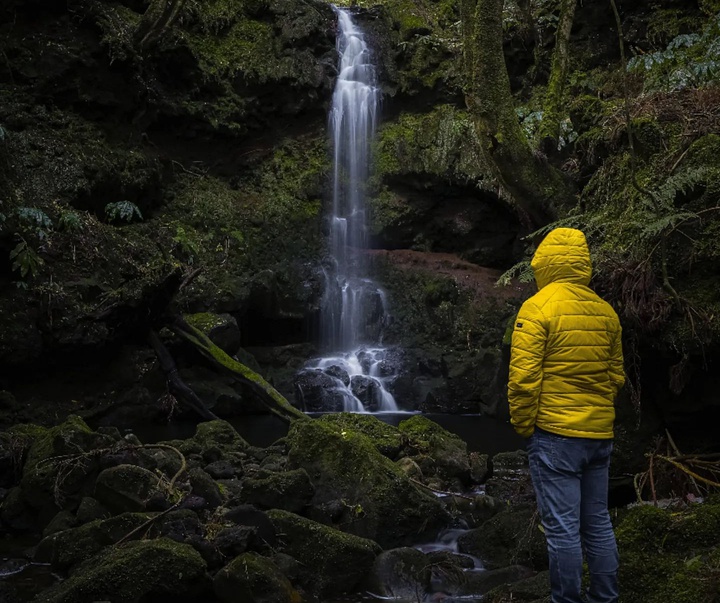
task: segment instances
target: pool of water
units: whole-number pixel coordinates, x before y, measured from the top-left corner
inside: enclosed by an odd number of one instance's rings
[[[510,424],[487,416],[477,415],[425,414],[425,416],[463,439],[467,443],[469,452],[478,452],[492,455],[502,452],[525,448],[525,440],[516,434]],[[287,435],[288,425],[274,415],[250,415],[233,418],[229,420],[241,436],[252,445],[264,447]],[[163,425],[140,425],[130,430],[144,443],[153,443],[165,440],[190,438],[195,432],[196,424],[191,422]],[[417,413],[402,412],[374,413],[379,420],[395,426]],[[310,416],[320,416],[319,412]]]

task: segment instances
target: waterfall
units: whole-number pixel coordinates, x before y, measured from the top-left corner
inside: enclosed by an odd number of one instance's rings
[[[302,378],[296,380],[297,395],[306,403],[315,397],[307,392],[322,392],[320,401],[309,404],[317,410],[376,411],[397,411],[397,403],[385,387],[395,376],[395,370],[388,358],[388,351],[381,347],[382,329],[387,321],[385,294],[367,275],[368,267],[365,255],[368,243],[366,202],[370,163],[370,150],[376,129],[380,96],[375,67],[364,34],[353,21],[349,12],[336,7],[338,26],[337,50],[339,57],[338,75],[329,116],[329,126],[333,147],[332,213],[329,218],[329,250],[332,261],[325,273],[325,290],[321,312],[321,344],[331,355],[309,363]]]
[[[328,274],[326,293],[321,320],[323,345],[326,349],[349,351],[365,340],[365,325],[379,289],[366,277],[366,262],[362,253],[367,247],[366,192],[369,170],[370,145],[375,133],[379,99],[375,68],[371,61],[371,55],[363,34],[353,22],[349,13],[337,8],[339,34],[336,42],[339,58],[338,74],[329,117],[329,124],[333,145],[333,202],[330,220],[330,253],[334,261],[333,274]]]

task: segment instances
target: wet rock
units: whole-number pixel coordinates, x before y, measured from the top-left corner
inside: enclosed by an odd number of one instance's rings
[[[418,600],[430,587],[431,571],[428,557],[417,549],[406,547],[386,551],[380,554],[375,560],[371,571],[365,584],[366,589],[374,594],[383,598],[407,600]]]
[[[437,498],[415,487],[398,467],[389,459],[381,454],[373,444],[372,438],[346,426],[318,420],[306,421],[294,421],[287,438],[289,448],[288,461],[290,467],[306,469],[316,491],[307,515],[319,521],[339,526],[350,533],[375,540],[385,547],[394,547],[426,535],[434,534],[447,520],[447,513]]]
[[[252,601],[256,603],[294,603],[301,598],[289,581],[271,560],[253,553],[246,553],[236,558],[216,574],[213,583],[213,588],[216,595],[223,603],[236,603],[240,601]]]
[[[477,528],[460,535],[458,545],[459,551],[480,558],[487,569],[496,569],[514,564],[527,565],[539,570],[547,569],[547,550],[545,538],[539,527],[539,519],[533,505],[509,506]]]
[[[82,524],[99,519],[104,519],[108,517],[109,513],[95,498],[89,497],[83,497],[81,500],[76,513],[76,517],[79,523]]]
[[[213,509],[223,504],[224,498],[218,485],[206,472],[198,468],[193,468],[188,473],[188,475],[192,491],[196,495],[204,498],[210,508]]]
[[[116,513],[142,511],[147,508],[148,502],[155,493],[159,492],[160,480],[154,473],[134,465],[121,465],[103,470],[98,477],[95,487],[95,497],[99,503]]]
[[[48,524],[43,531],[43,536],[45,537],[52,534],[75,527],[79,523],[74,515],[67,511],[59,511],[55,516]]]
[[[192,537],[196,536],[201,537],[204,532],[204,528],[195,512],[188,509],[178,509],[168,513],[158,521],[157,528],[162,535],[177,542],[189,542]]]
[[[244,504],[228,511],[223,518],[238,525],[251,527],[255,529],[258,539],[271,547],[275,547],[277,543],[276,529],[275,525],[266,513],[259,510],[253,506],[248,504]]]
[[[453,478],[459,479],[464,483],[469,483],[470,471],[466,442],[425,417],[421,415],[416,415],[411,418],[401,422],[398,428],[406,438],[407,442],[405,449],[408,456],[415,459],[426,477],[438,477],[445,483],[451,482]]]
[[[331,412],[339,412],[343,410],[346,395],[342,381],[318,369],[304,369],[295,375],[293,382],[295,390],[295,399],[300,403],[303,410],[310,412],[326,411]]]
[[[220,460],[209,464],[204,467],[205,472],[214,479],[229,479],[235,477],[239,472],[235,465],[225,460]]]
[[[487,494],[500,500],[521,503],[535,501],[534,492],[529,473],[527,452],[520,450],[519,451],[499,453],[493,457],[491,462],[492,468],[491,477],[486,481],[485,490]]]
[[[405,457],[398,460],[397,463],[398,466],[409,478],[421,481],[423,480],[423,473],[416,461],[409,457]]]
[[[471,452],[468,457],[470,468],[470,478],[473,483],[480,484],[486,480],[490,472],[489,465],[489,455],[476,452]]]
[[[301,561],[303,565],[298,581],[304,588],[314,595],[322,598],[353,590],[369,572],[377,555],[381,552],[380,547],[373,541],[346,533],[297,515],[279,510],[271,510],[268,515],[278,531],[283,534],[281,551]]]
[[[476,571],[466,572],[463,576],[463,580],[458,582],[455,588],[450,591],[450,595],[463,597],[467,596],[484,595],[493,589],[499,586],[520,581],[533,575],[533,570],[527,567],[518,565],[510,566],[488,571]]]
[[[361,375],[354,375],[351,380],[351,388],[352,392],[360,401],[367,411],[374,412],[378,410],[382,402],[382,385],[374,378]]]
[[[45,591],[35,599],[36,603],[63,603],[70,601],[77,603],[89,603],[106,600],[129,601],[151,600],[162,598],[166,600],[173,596],[187,598],[194,594],[198,596],[207,591],[206,564],[200,555],[189,545],[181,544],[165,538],[131,542],[122,547],[114,548],[85,562],[83,568],[55,587]]]
[[[246,502],[265,509],[282,509],[298,514],[308,506],[314,494],[314,490],[310,478],[304,469],[297,469],[283,472],[274,473],[267,477],[260,479],[246,478],[243,483],[242,498]]]
[[[510,584],[498,586],[488,593],[488,599],[493,600],[511,597],[513,601],[517,601],[521,603],[537,601],[545,601],[550,594],[550,582],[549,571],[544,571],[538,573],[534,576],[517,581]]]
[[[325,373],[337,379],[343,383],[346,387],[350,387],[350,378],[347,372],[341,367],[337,365],[333,365],[324,369]]]
[[[222,529],[212,541],[212,543],[225,558],[233,558],[247,551],[253,546],[253,543],[259,544],[261,549],[266,547],[257,537],[257,528],[253,526],[239,525]]]

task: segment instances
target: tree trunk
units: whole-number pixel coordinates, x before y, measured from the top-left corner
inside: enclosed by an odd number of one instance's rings
[[[572,201],[572,190],[561,173],[533,153],[526,137],[520,126],[514,105],[503,50],[503,33],[502,22],[503,0],[461,0],[461,12],[466,80],[466,102],[487,161],[501,185],[510,196],[530,228],[547,224],[555,218],[557,205]]]
[[[559,141],[561,120],[565,117],[563,106],[565,88],[567,80],[569,62],[568,47],[577,4],[577,0],[562,0],[550,75],[546,96],[543,119],[540,127],[539,138],[543,148],[549,152],[556,149]]]

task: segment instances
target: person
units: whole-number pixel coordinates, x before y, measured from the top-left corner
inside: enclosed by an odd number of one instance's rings
[[[614,400],[625,380],[621,339],[621,326],[616,312],[588,286],[591,278],[591,259],[585,236],[580,230],[559,227],[549,233],[536,249],[531,264],[539,291],[522,304],[513,328],[508,386],[508,398],[511,422],[520,435],[529,438],[528,453],[530,473],[547,542],[553,603],[582,603],[583,548],[589,569],[588,601],[594,603],[615,603],[618,599],[618,553],[607,504],[610,458],[613,442]]]

